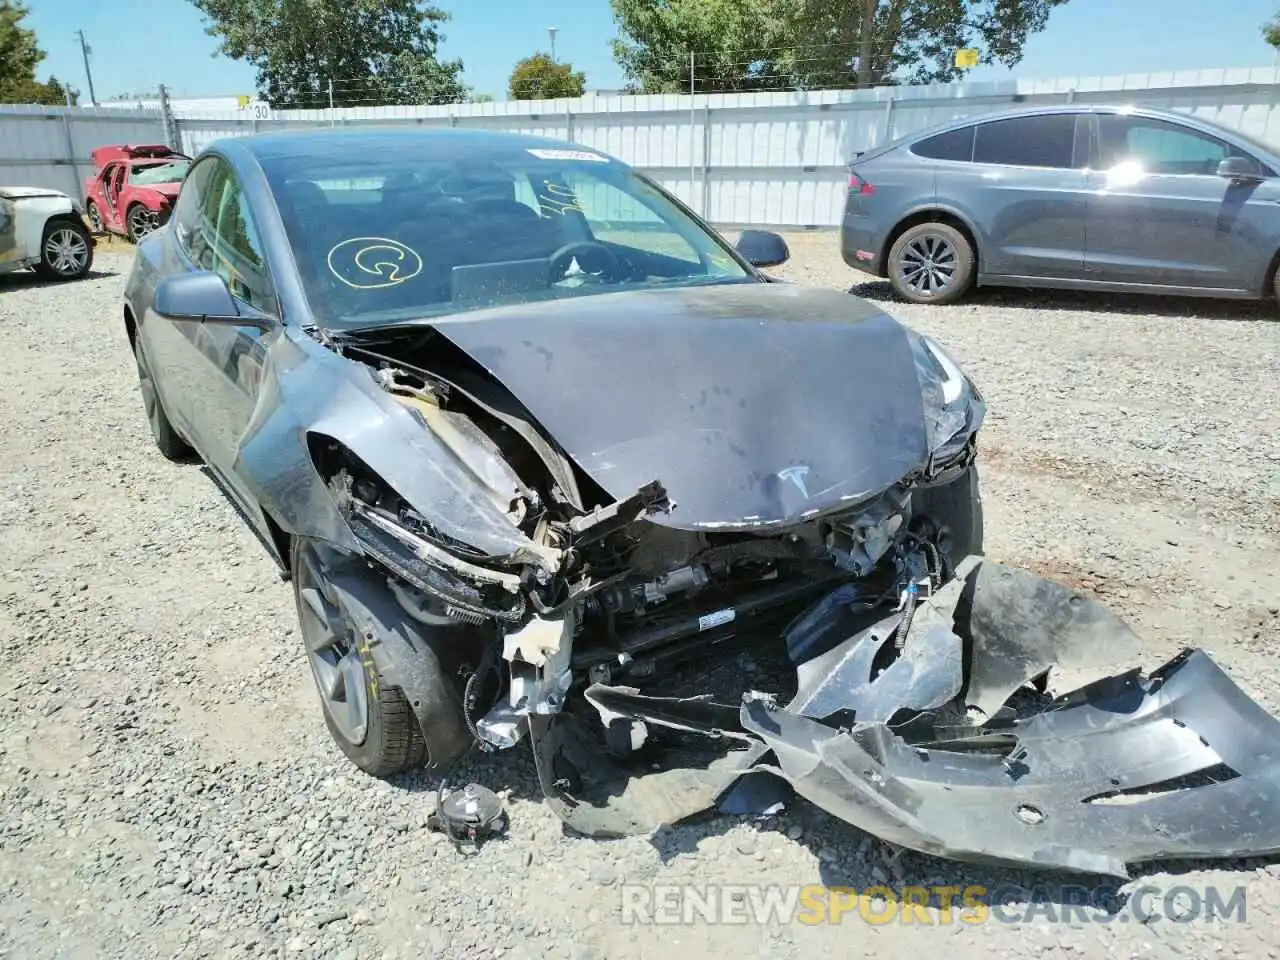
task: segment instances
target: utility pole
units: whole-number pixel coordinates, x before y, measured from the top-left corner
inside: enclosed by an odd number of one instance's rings
[[[550,55],[552,63],[557,63],[555,50],[556,36],[559,28],[553,27],[548,29],[550,40]]]
[[[96,107],[98,104],[95,94],[89,60],[89,56],[91,49],[87,43],[83,30],[78,30],[76,34],[81,47],[89,94],[92,105]]]

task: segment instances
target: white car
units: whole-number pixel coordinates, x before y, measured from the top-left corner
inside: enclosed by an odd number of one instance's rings
[[[67,194],[46,188],[0,186],[0,275],[29,267],[46,280],[75,280],[86,276],[92,264],[95,241],[79,203]]]

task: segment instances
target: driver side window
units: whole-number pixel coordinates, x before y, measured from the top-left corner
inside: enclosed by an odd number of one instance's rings
[[[567,172],[563,181],[573,198],[554,197],[559,200],[571,199],[574,207],[581,212],[596,240],[685,261],[695,266],[701,263],[696,250],[661,218],[637,198],[603,181],[578,172]]]
[[[214,272],[221,276],[235,297],[261,311],[273,313],[275,306],[258,235],[243,192],[230,167],[218,157],[210,157],[193,166],[181,190],[173,221],[177,239],[197,268]]]
[[[1195,130],[1158,119],[1103,114],[1099,117],[1102,169],[1108,169],[1126,161],[1137,162],[1146,173],[1169,175],[1214,175],[1220,162],[1230,156],[1247,156],[1223,141]]]

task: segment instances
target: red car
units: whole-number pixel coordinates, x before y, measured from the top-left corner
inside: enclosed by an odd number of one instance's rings
[[[116,145],[97,148],[91,153],[96,173],[85,181],[86,214],[95,233],[108,232],[126,236],[135,243],[148,233],[167,222],[182,182],[191,163],[191,158],[164,145]]]

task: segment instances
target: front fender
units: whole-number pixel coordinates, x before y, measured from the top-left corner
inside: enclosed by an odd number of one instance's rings
[[[125,207],[140,203],[150,211],[160,213],[164,211],[168,205],[164,196],[145,190],[136,190],[128,194],[125,203]]]
[[[525,536],[504,513],[500,512],[443,443],[380,387],[367,367],[338,355],[292,331],[277,330],[265,336],[266,356],[255,413],[243,436],[234,469],[249,490],[290,535],[319,539],[358,553],[362,549],[312,459],[308,439],[311,434],[336,441],[353,454],[445,536],[512,563],[532,563],[554,572],[560,555]]]

